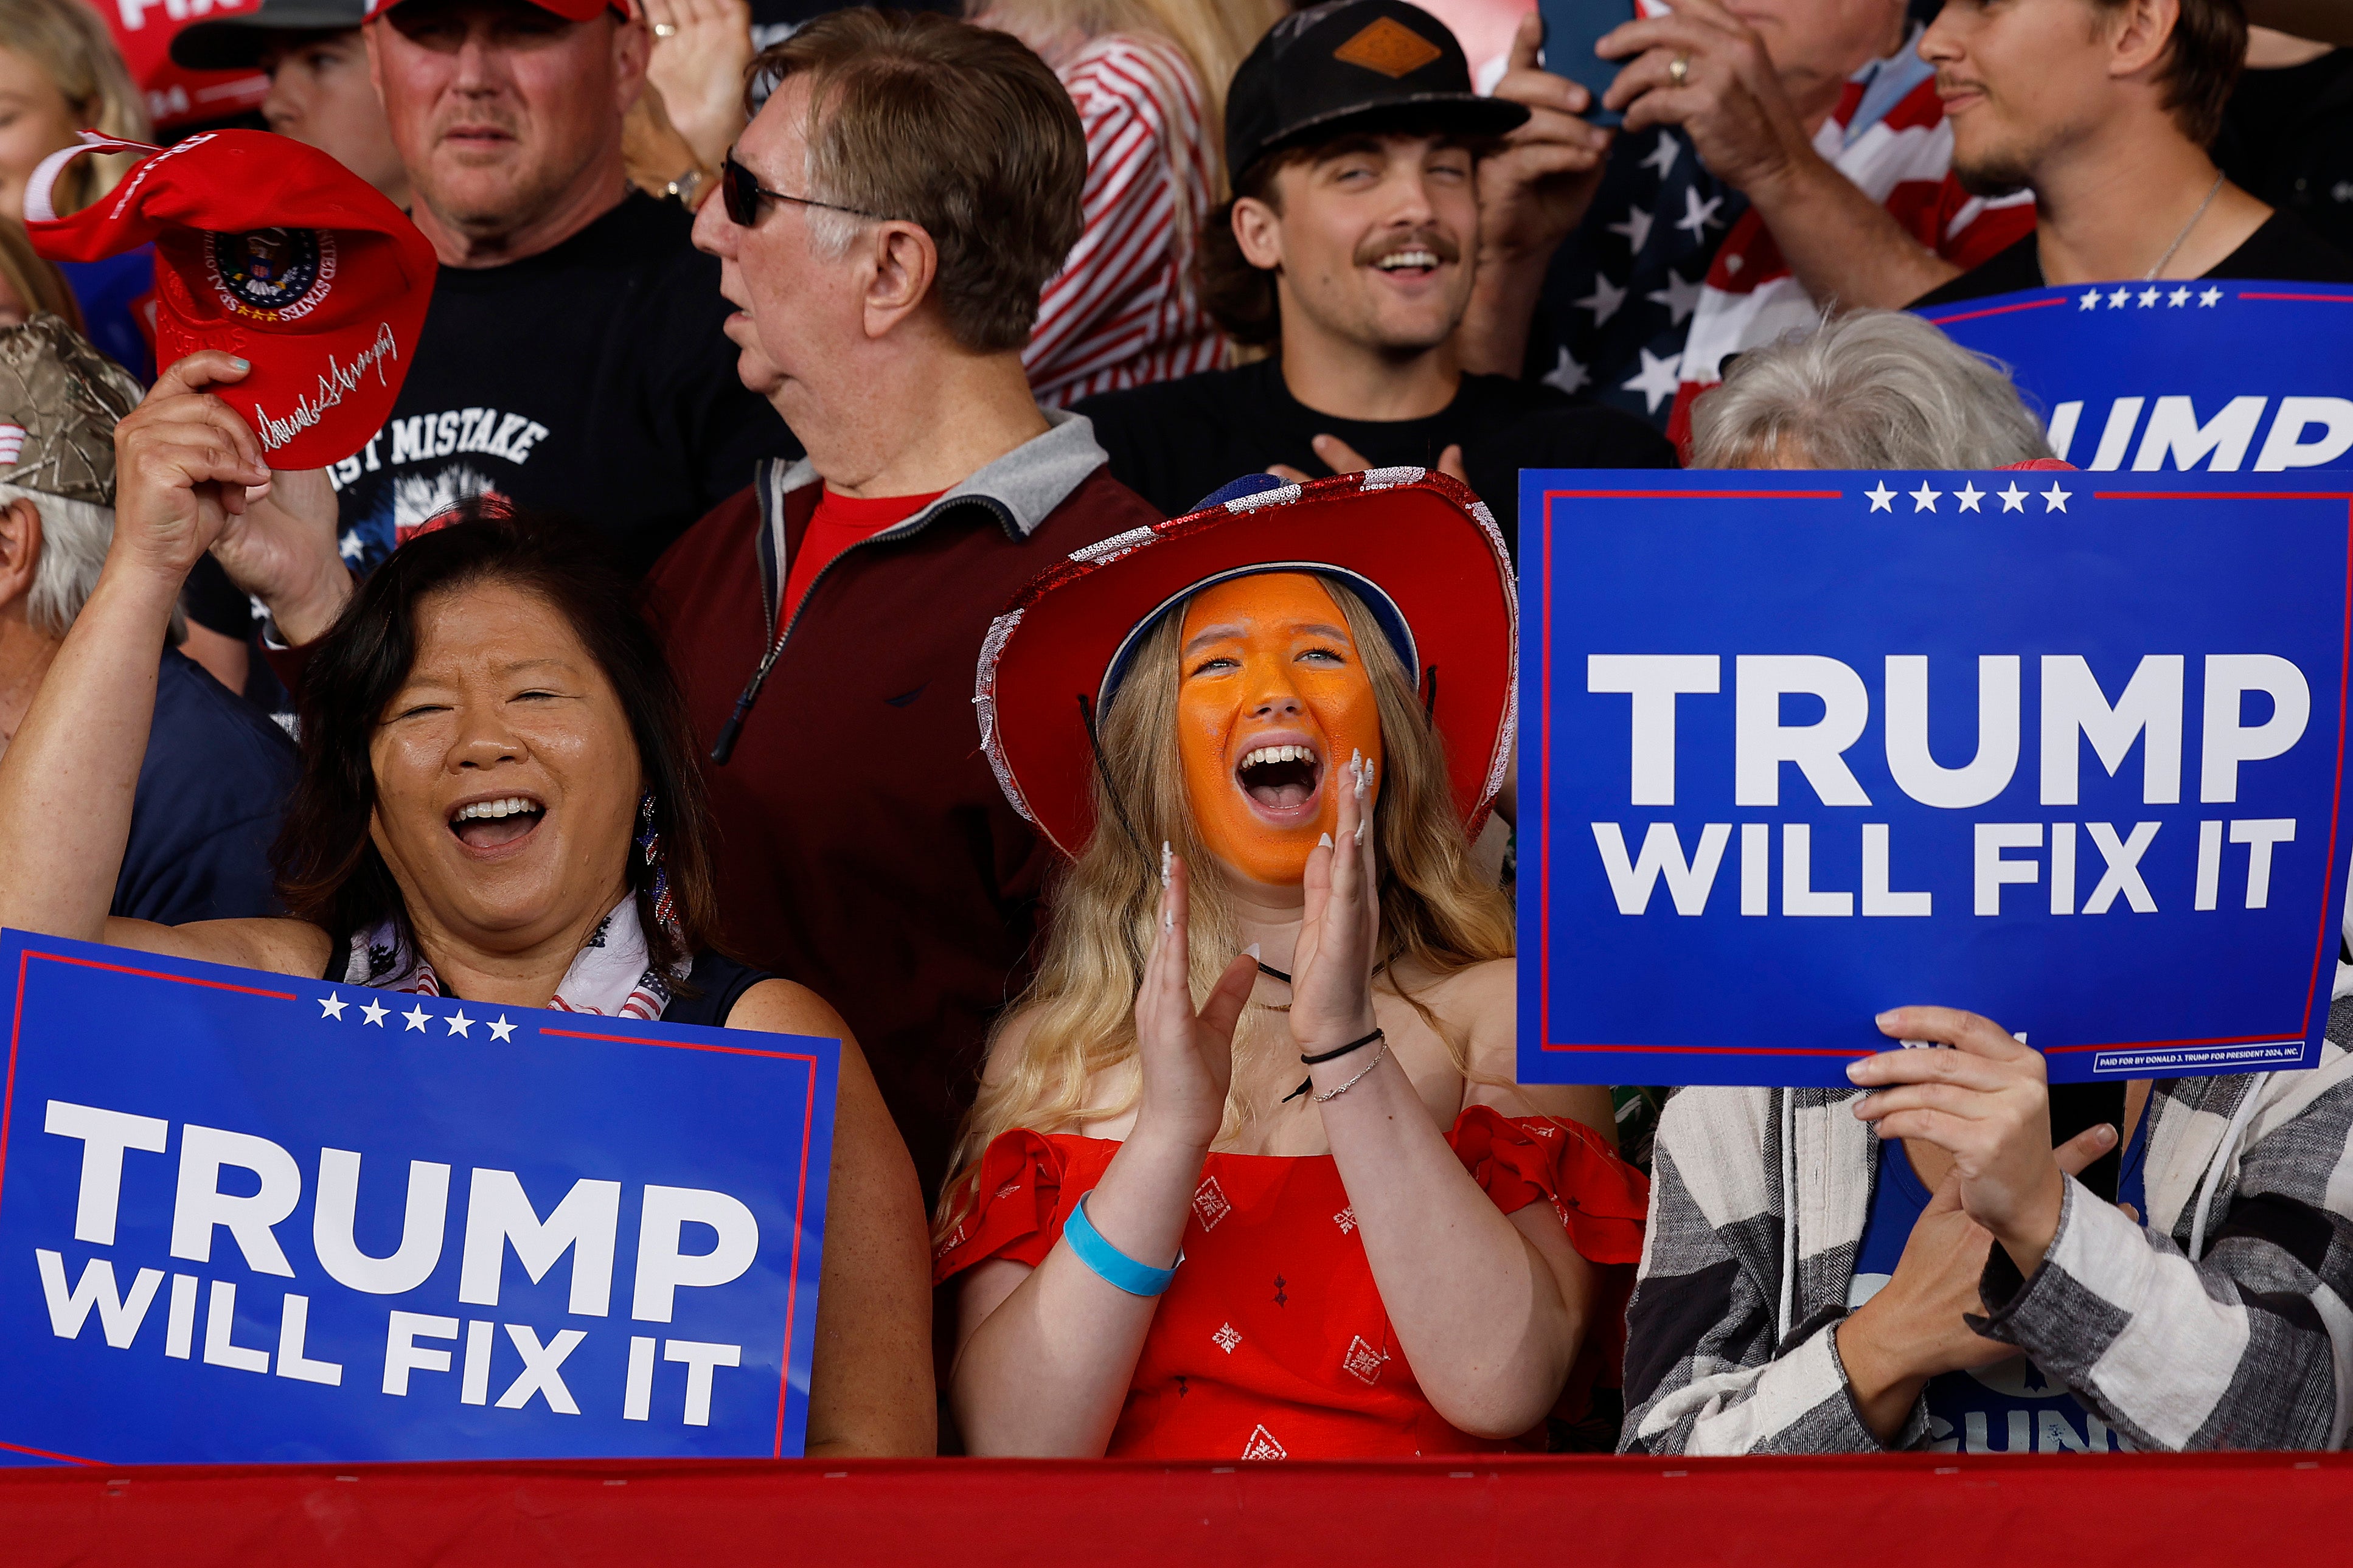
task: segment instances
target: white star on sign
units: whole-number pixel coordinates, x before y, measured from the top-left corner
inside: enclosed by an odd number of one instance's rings
[[[348,1005],[340,998],[339,994],[332,994],[329,998],[320,1000],[322,1019],[330,1018],[340,1021],[345,1009]]]
[[[1674,226],[1677,229],[1686,231],[1697,237],[1704,237],[1704,227],[1710,226],[1722,226],[1715,215],[1722,204],[1722,197],[1710,197],[1703,204],[1694,187],[1685,187],[1686,214]]]
[[[1612,284],[1606,276],[1597,271],[1593,292],[1574,303],[1594,312],[1596,328],[1605,323],[1624,300],[1627,290]]]
[[[2161,296],[2161,291],[2153,286],[2144,289],[2138,297],[2138,302],[2141,308],[2150,308],[2156,305]]]
[[[1623,389],[1641,392],[1646,398],[1647,411],[1655,415],[1661,402],[1675,395],[1679,385],[1680,352],[1660,359],[1645,348],[1641,350],[1641,370],[1623,384]]]
[[[415,1005],[409,1012],[402,1015],[406,1020],[409,1030],[421,1032],[425,1030],[429,1016],[422,1009],[421,1005]]]
[[[2219,289],[2211,286],[2198,294],[2199,302],[2201,308],[2210,308],[2215,305],[2221,297],[2222,291]]]
[[[1892,501],[1896,493],[1887,489],[1882,479],[1873,489],[1862,493],[1872,501],[1871,511],[1892,511]]]
[[[381,1027],[388,1010],[371,1000],[361,1008],[362,1015],[367,1024]]]
[[[1955,493],[1960,511],[1978,512],[1985,493],[1977,489],[1971,482],[1965,482],[1965,486]]]
[[[469,1019],[460,1009],[445,1020],[449,1036],[465,1036],[470,1039],[470,1032],[473,1020]]]
[[[2026,494],[2013,480],[2006,489],[1997,494],[2003,502],[2004,512],[2016,511],[2022,512]]]
[[[1918,489],[1909,494],[1914,502],[1915,513],[1924,510],[1933,512],[1936,511],[1936,502],[1943,492],[1933,489],[1924,480]]]
[[[503,1043],[511,1042],[515,1028],[502,1014],[497,1020],[487,1025],[493,1041]]]
[[[1651,153],[1640,162],[1640,166],[1653,168],[1662,180],[1668,176],[1675,164],[1680,153],[1680,144],[1669,132],[1662,127],[1658,135]]]
[[[360,559],[364,551],[364,543],[356,531],[343,533],[339,544],[339,551],[342,559],[348,561]]]
[[[2062,489],[2054,479],[2049,490],[2041,493],[2046,503],[2046,513],[2053,510],[2063,512],[2066,510],[2066,502],[2072,492]]]
[[[2090,310],[2097,307],[2102,297],[2101,291],[2097,288],[2089,289],[2079,299],[2080,310]]]
[[[2130,297],[2130,290],[2119,286],[2107,297],[2110,309],[2122,308]]]
[[[2190,297],[2190,291],[2185,287],[2178,287],[2168,296],[2168,305],[2172,308],[2179,308],[2186,305]]]
[[[1667,274],[1666,289],[1649,292],[1646,297],[1650,301],[1667,305],[1671,313],[1671,325],[1679,325],[1694,312],[1703,292],[1703,284],[1697,280],[1686,282],[1670,268]]]
[[[1629,240],[1630,252],[1639,254],[1646,244],[1653,221],[1652,214],[1638,206],[1630,206],[1627,223],[1607,225],[1608,230],[1625,236]]]
[[[1568,394],[1575,394],[1589,384],[1589,375],[1585,366],[1575,360],[1565,347],[1558,350],[1556,366],[1541,378],[1543,383]]]

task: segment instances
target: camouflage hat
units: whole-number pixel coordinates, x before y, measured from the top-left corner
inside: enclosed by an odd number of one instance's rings
[[[111,508],[116,498],[114,426],[144,395],[137,379],[98,351],[56,314],[41,313],[21,325],[0,328],[0,482],[41,493]]]

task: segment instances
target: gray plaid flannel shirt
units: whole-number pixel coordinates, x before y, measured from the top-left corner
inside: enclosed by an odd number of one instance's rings
[[[1981,1283],[1989,1336],[2015,1345],[2140,1449],[2331,1448],[2345,1444],[2353,1384],[2353,998],[2333,1006],[2320,1065],[2311,1071],[2158,1081],[2148,1100],[2146,1227],[2069,1179],[2059,1230],[2040,1268],[2024,1279],[1996,1247]],[[1835,1344],[1876,1173],[1874,1134],[1851,1112],[1854,1090],[1694,1088],[1676,1094],[1660,1123],[1646,1250],[1630,1311],[1622,1452],[1709,1454],[1873,1451],[1883,1447],[1860,1418]],[[2203,1258],[2189,1258],[2197,1194],[2235,1118],[2242,1132],[2208,1204]],[[1924,1401],[1890,1447],[1918,1447],[1927,1439]],[[1785,1226],[1794,1209],[1794,1270],[1785,1279]]]

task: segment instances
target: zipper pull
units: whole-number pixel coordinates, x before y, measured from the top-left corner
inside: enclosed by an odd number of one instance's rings
[[[746,718],[758,694],[765,672],[765,668],[755,673],[737,700],[709,755],[714,765],[724,766],[729,762]]]

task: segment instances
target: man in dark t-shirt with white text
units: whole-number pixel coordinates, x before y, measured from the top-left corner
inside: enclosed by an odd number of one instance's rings
[[[362,450],[328,470],[337,494],[342,559],[364,572],[427,521],[470,497],[492,493],[524,508],[568,514],[610,540],[617,562],[634,574],[741,482],[759,458],[796,454],[790,434],[736,376],[715,261],[691,247],[690,213],[630,189],[620,154],[622,117],[642,85],[649,44],[644,20],[598,0],[373,0],[364,30],[372,72],[415,197],[411,216],[436,248],[441,268],[421,338],[391,417]]]

